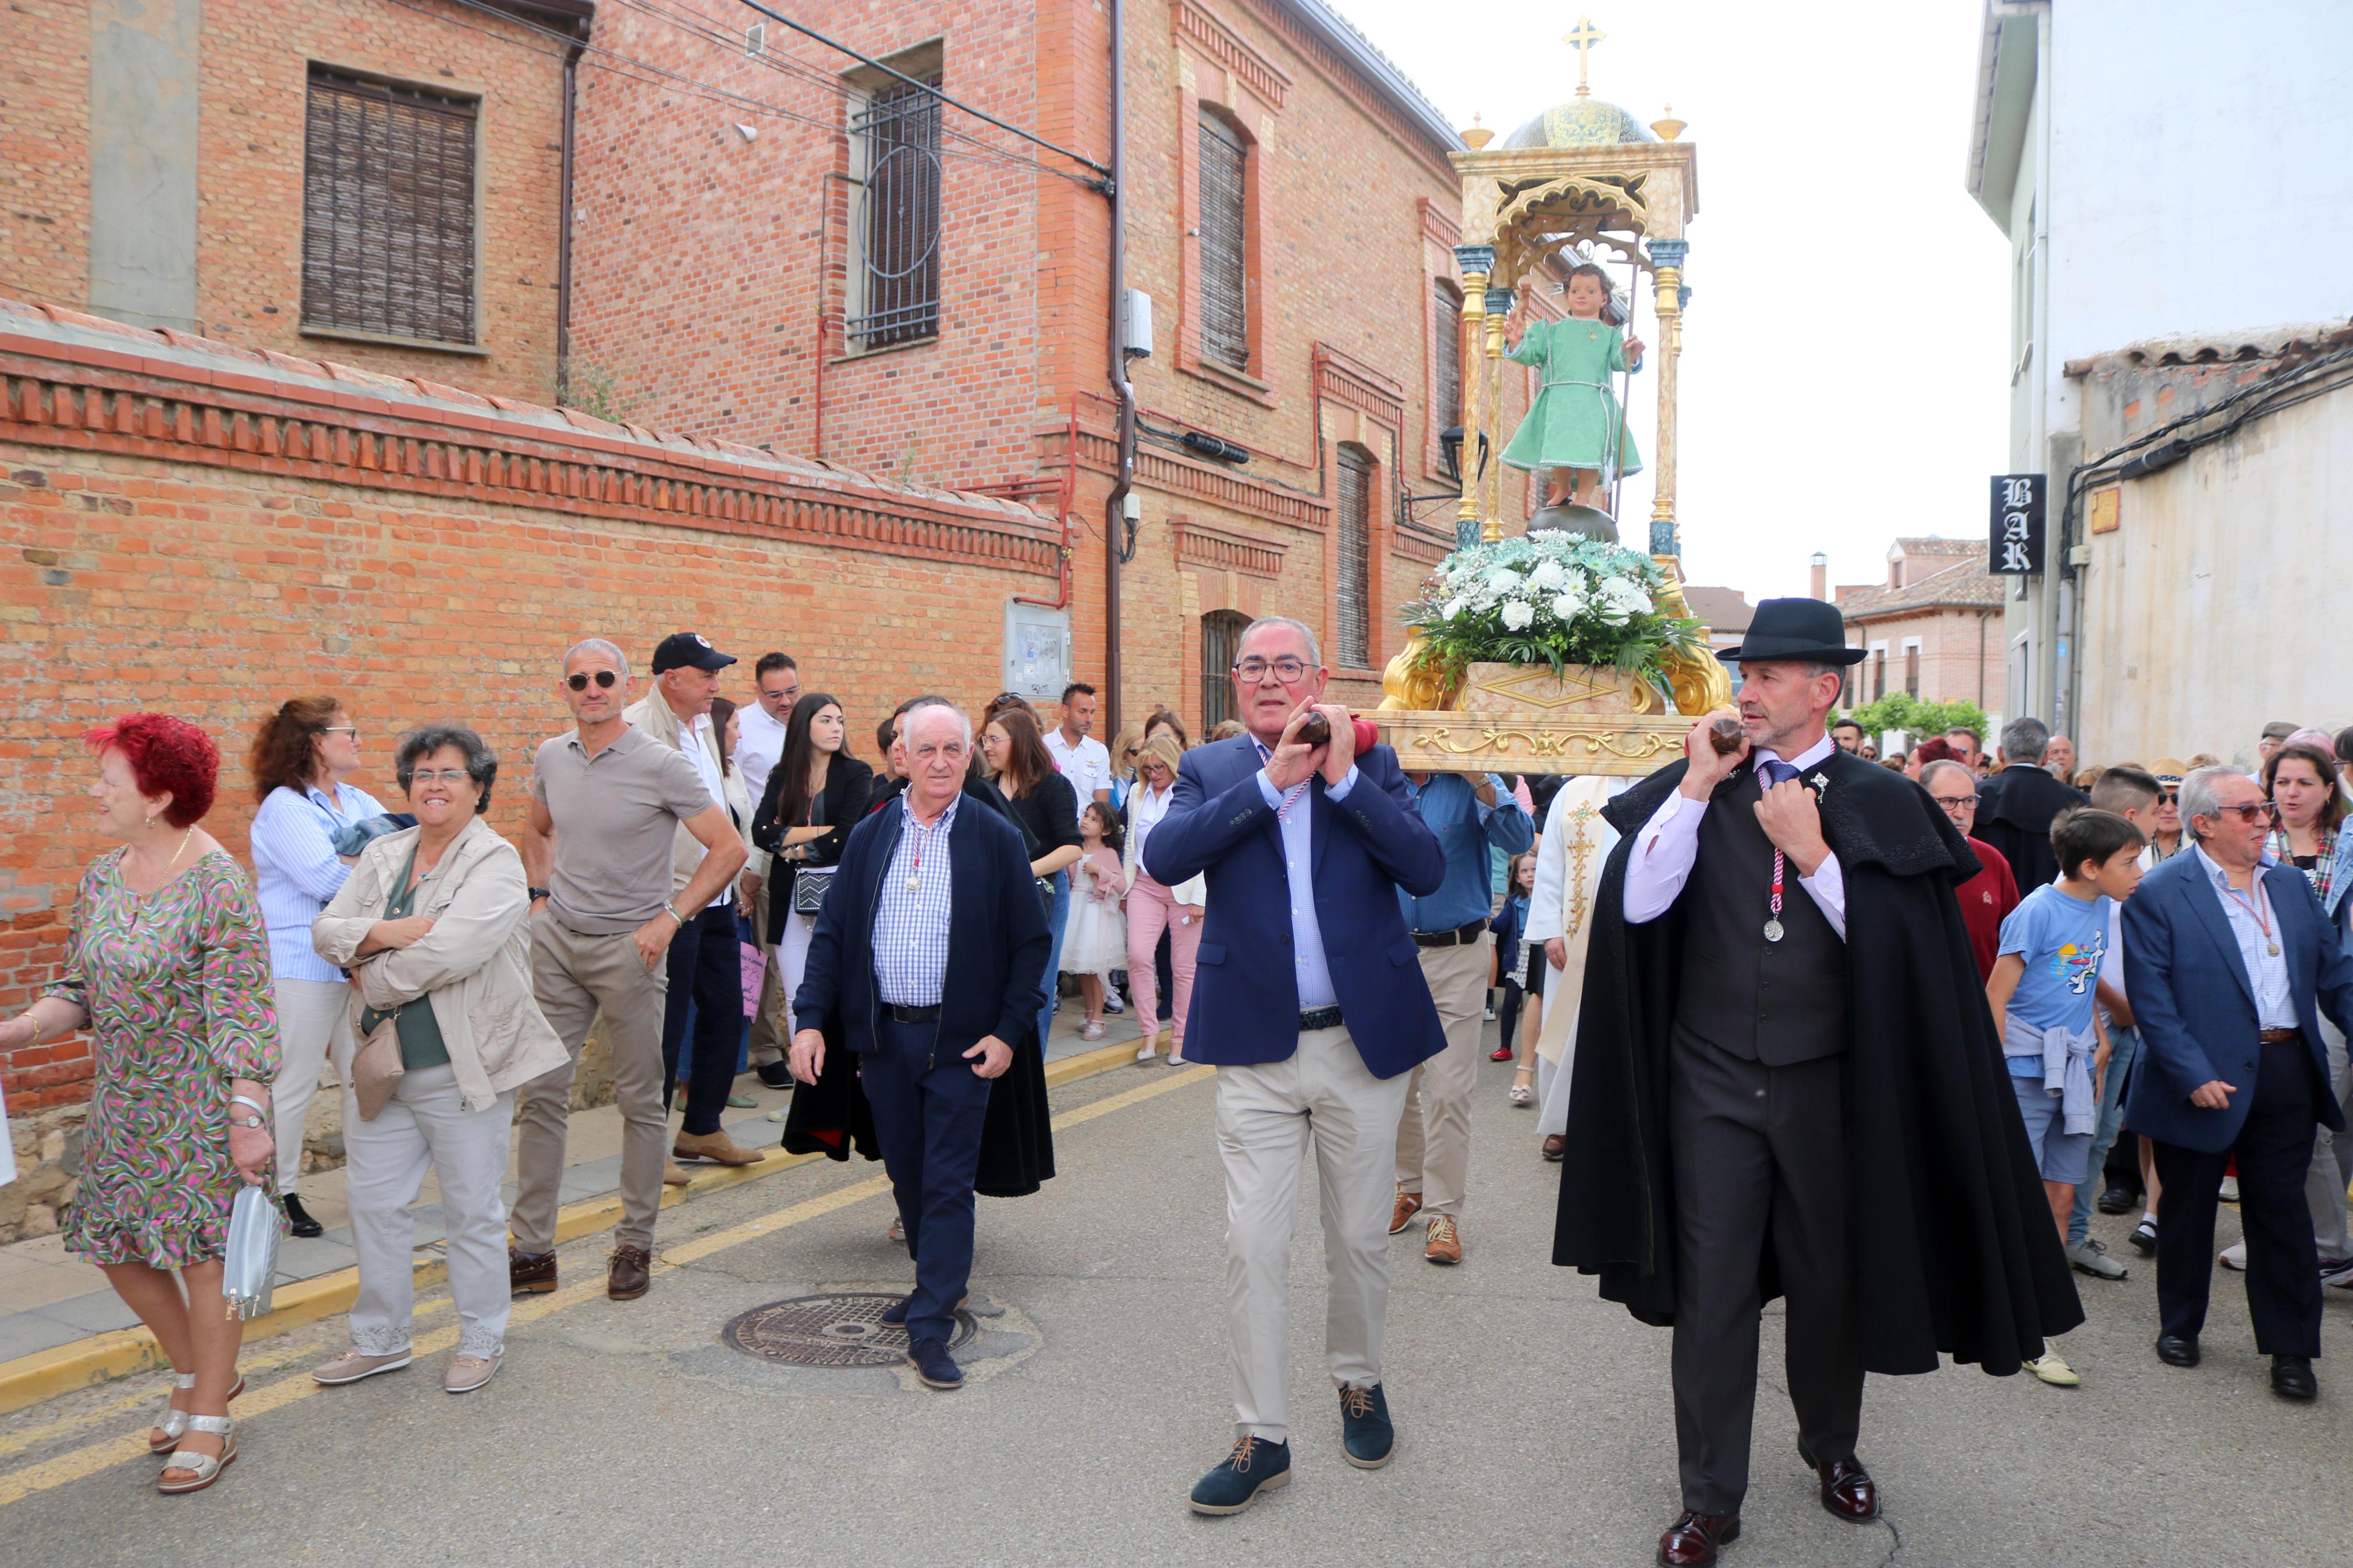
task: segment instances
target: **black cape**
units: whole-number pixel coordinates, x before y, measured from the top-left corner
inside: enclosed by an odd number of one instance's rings
[[[2086,796],[2040,766],[2018,765],[2004,768],[1983,782],[1974,836],[2000,851],[2012,868],[2021,897],[2057,879],[2058,868],[2049,832],[2052,822],[2062,812],[2086,805]]]
[[[1888,770],[1837,751],[1820,765],[1822,829],[1845,880],[1852,1039],[1842,1062],[1855,1301],[1864,1368],[1883,1374],[1933,1371],[1942,1352],[2006,1375],[2084,1317],[2023,1128],[1952,889],[1980,868],[1974,854],[1920,786]],[[1633,927],[1623,917],[1627,864],[1639,829],[1683,777],[1680,760],[1609,803],[1603,814],[1621,834],[1600,882],[1585,975],[1553,1260],[1600,1277],[1599,1292],[1649,1324],[1671,1325],[1676,1292],[1674,1176],[1667,1141],[1668,1044],[1679,980],[1683,910]],[[1760,1280],[1767,1300],[1779,1293],[1769,1244]]]

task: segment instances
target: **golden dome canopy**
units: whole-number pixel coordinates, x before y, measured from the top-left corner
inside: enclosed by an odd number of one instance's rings
[[[1557,104],[1519,128],[1503,144],[1508,149],[1589,147],[1657,142],[1657,136],[1629,111],[1613,103],[1592,98],[1577,98]]]

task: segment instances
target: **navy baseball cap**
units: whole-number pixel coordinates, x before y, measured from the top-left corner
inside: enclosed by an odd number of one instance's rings
[[[667,637],[659,644],[652,656],[651,671],[657,675],[674,668],[691,668],[712,671],[723,668],[737,662],[736,658],[718,651],[701,634],[680,632]]]

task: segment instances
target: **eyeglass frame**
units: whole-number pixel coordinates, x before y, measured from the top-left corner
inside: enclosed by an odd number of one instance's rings
[[[1285,656],[1273,659],[1267,659],[1252,655],[1250,659],[1238,660],[1229,667],[1231,675],[1248,685],[1263,685],[1269,673],[1274,675],[1279,683],[1288,686],[1304,679],[1313,668],[1305,660],[1295,656]],[[1249,674],[1244,667],[1253,659],[1261,665],[1257,675]],[[1281,666],[1286,663],[1296,665],[1295,672],[1288,675],[1281,673]]]
[[[2280,820],[2280,812],[2276,801],[2267,800],[2234,805],[2216,805],[2211,813],[2195,814],[2211,816],[2218,820],[2224,816],[2236,816],[2242,826],[2252,826],[2257,819],[2252,813],[2262,812],[2274,825]]]
[[[1949,814],[1960,805],[1966,805],[1973,809],[1979,804],[1981,797],[1976,791],[1966,796],[1945,796],[1930,792],[1932,800]]]
[[[465,768],[454,769],[415,770],[410,776],[411,788],[417,784],[438,783],[455,784],[471,782],[472,775]]]
[[[575,671],[565,676],[565,684],[574,693],[585,692],[593,679],[599,690],[609,690],[618,684],[620,678],[617,672],[607,668],[602,668],[593,671]]]

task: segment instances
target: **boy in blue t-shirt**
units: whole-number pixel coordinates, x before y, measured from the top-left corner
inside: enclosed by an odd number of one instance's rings
[[[2063,1246],[2077,1184],[2086,1171],[2110,1045],[2097,1017],[2096,984],[2110,939],[2110,906],[2129,897],[2139,880],[2143,835],[2133,823],[2112,812],[2083,807],[2054,819],[2050,834],[2062,872],[2059,881],[2034,889],[2003,921],[1987,994],[2004,1048],[2013,1089]],[[2031,1366],[2043,1381],[2067,1386],[2081,1380],[2054,1355],[2047,1354]]]

